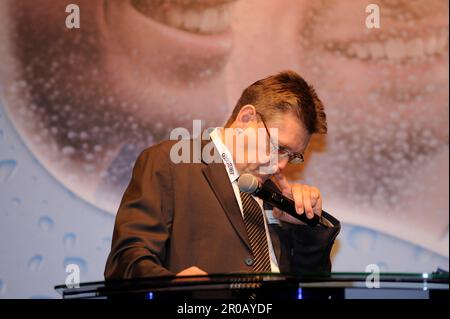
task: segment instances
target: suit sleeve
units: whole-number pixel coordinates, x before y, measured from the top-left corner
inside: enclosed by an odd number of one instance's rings
[[[339,221],[326,212],[321,213],[326,218],[333,224],[333,228],[325,228],[321,226],[312,227],[307,225],[292,225],[294,224],[285,225],[290,246],[291,261],[290,262],[291,272],[298,274],[325,274],[331,272],[332,265],[331,264],[330,253],[335,240],[340,230],[340,225]]]
[[[173,201],[173,191],[171,178],[169,156],[154,146],[140,154],[134,166],[131,180],[124,194],[116,217],[112,241],[111,251],[107,261],[104,274],[106,279],[164,276],[175,275],[165,268],[166,252],[172,223]]]
[[[330,255],[335,239],[340,231],[340,222],[335,218],[326,212],[322,211],[322,215],[332,223],[334,227],[328,228],[320,226],[312,227],[305,224],[299,225],[291,224],[286,222],[282,222],[281,227],[278,232],[280,239],[289,251],[288,260],[284,258],[282,262],[286,265],[289,272],[296,274],[326,274],[330,272],[332,267]],[[281,192],[277,186],[272,180],[267,180],[265,186],[274,191]]]

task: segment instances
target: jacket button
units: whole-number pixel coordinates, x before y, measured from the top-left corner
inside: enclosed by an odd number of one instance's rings
[[[252,266],[254,263],[254,259],[250,257],[249,257],[245,259],[245,264],[248,266]]]

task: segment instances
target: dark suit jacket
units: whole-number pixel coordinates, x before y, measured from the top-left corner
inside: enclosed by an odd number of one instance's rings
[[[173,275],[182,270],[191,266],[197,266],[209,273],[251,272],[252,254],[243,219],[224,165],[221,160],[209,164],[191,153],[191,159],[197,158],[197,163],[173,163],[170,158],[170,149],[177,141],[166,141],[146,149],[140,154],[133,170],[132,178],[123,196],[116,218],[111,251],[106,264],[105,279]],[[334,228],[312,227],[305,225],[282,224],[269,226],[271,239],[281,272],[285,273],[326,272],[331,271],[330,251],[340,228],[339,222],[324,212],[329,220],[334,224]],[[190,147],[195,143],[191,141],[185,141]]]

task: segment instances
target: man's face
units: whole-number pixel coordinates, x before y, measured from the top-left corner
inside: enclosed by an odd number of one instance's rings
[[[277,148],[280,147],[291,152],[303,154],[308,146],[311,136],[297,118],[292,113],[286,113],[265,122],[270,134],[268,134],[263,122],[258,115],[249,123],[247,128],[244,133],[248,138],[244,140],[244,146],[243,150],[245,162],[236,161],[236,166],[240,173],[249,173],[253,175],[258,179],[260,183],[263,183],[273,175],[278,173],[285,168],[289,160],[286,156],[280,157]],[[249,159],[255,159],[251,162]]]
[[[306,155],[314,158],[299,171],[289,170],[292,179],[301,177],[304,182],[316,184],[327,198],[327,203],[344,222],[357,220],[372,228],[377,228],[435,250],[433,241],[448,232],[448,149],[449,131],[448,48],[449,2],[445,0],[418,0],[414,1],[396,0],[380,1],[381,29],[368,29],[365,24],[367,0],[342,1],[338,0],[309,1],[305,0],[248,0],[237,3],[235,31],[237,45],[228,66],[230,99],[236,99],[240,94],[241,88],[254,79],[284,69],[293,69],[314,84],[326,109],[329,132],[326,139],[313,139]],[[448,255],[448,247],[441,251]]]
[[[232,51],[233,37],[230,15],[234,1],[212,0],[193,1],[151,0],[80,0],[76,2],[80,9],[80,29],[68,29],[64,23],[67,17],[66,6],[74,2],[67,0],[2,0],[0,4],[0,90],[9,116],[20,134],[38,160],[59,180],[74,193],[108,211],[114,212],[131,173],[132,164],[142,149],[169,136],[171,130],[176,127],[192,128],[193,119],[203,119],[207,127],[219,125],[228,111],[224,69]]]

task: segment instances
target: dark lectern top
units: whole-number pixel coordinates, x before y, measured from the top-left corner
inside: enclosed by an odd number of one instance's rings
[[[327,275],[298,275],[269,273],[265,274],[241,273],[237,274],[219,274],[204,276],[167,277],[145,278],[99,282],[81,283],[78,287],[56,286],[55,288],[65,299],[82,298],[106,298],[110,299],[121,298],[160,299],[244,299],[256,297],[262,299],[407,299],[432,299],[448,297],[449,281],[448,273],[382,273],[378,275],[367,273],[334,273]]]

